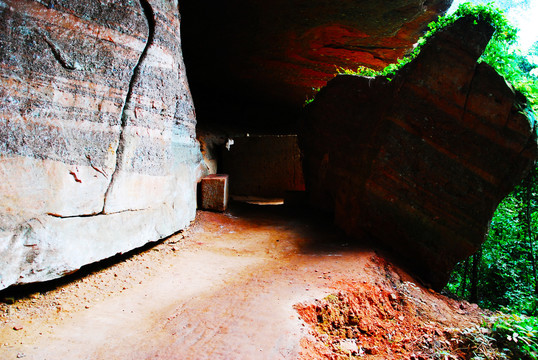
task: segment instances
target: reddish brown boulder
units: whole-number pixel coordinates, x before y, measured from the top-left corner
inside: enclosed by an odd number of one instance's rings
[[[210,7],[205,3],[195,0],[185,0],[181,2],[183,47],[188,74],[194,97],[199,120],[213,119],[222,123],[223,117],[230,121],[246,121],[249,125],[260,123],[272,128],[277,124],[286,124],[292,120],[307,98],[312,96],[314,88],[324,86],[337,72],[337,67],[356,69],[360,65],[381,69],[407,52],[422,34],[429,22],[435,20],[438,14],[446,10],[450,4],[451,0],[415,0],[367,1],[345,0],[337,1],[305,0],[235,0],[212,3]]]
[[[301,140],[304,157],[305,178],[313,203],[320,207],[334,211],[336,223],[350,234],[358,237],[371,236],[413,269],[418,277],[436,289],[444,286],[454,265],[474,252],[482,242],[492,215],[499,202],[522,179],[537,157],[536,129],[523,114],[526,106],[525,98],[513,90],[488,64],[476,62],[486,46],[493,31],[491,25],[463,18],[431,38],[417,58],[401,70],[391,82],[382,77],[373,78],[340,76],[329,82],[307,109]]]

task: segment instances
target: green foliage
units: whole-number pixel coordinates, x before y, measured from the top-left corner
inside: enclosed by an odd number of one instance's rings
[[[493,335],[496,339],[499,345],[505,348],[505,352],[511,354],[510,358],[519,359],[529,359],[538,360],[538,318],[514,314],[515,315],[504,315],[498,316],[492,327]]]
[[[482,246],[478,267],[478,302],[480,306],[509,313],[518,313],[513,315],[498,315],[494,320],[492,330],[498,346],[513,359],[538,359],[538,289],[536,268],[538,260],[536,254],[538,247],[538,171],[536,167],[520,185],[501,202],[493,216],[486,240]],[[470,258],[465,267],[465,262],[458,264],[446,289],[449,293],[468,299],[470,298]]]
[[[491,40],[484,53],[487,57],[493,59],[497,57],[503,57],[508,47],[514,43],[517,38],[517,29],[510,25],[507,20],[502,11],[494,7],[492,3],[485,5],[474,5],[470,3],[464,3],[459,6],[456,12],[450,15],[441,16],[435,21],[428,25],[429,30],[418,40],[415,47],[412,52],[402,59],[398,60],[397,64],[391,64],[381,71],[377,71],[364,67],[359,67],[356,71],[346,70],[346,73],[351,74],[362,75],[366,73],[371,74],[366,76],[374,76],[379,75],[386,76],[390,78],[394,76],[397,71],[415,58],[420,52],[425,43],[440,30],[452,24],[461,17],[470,16],[487,21],[494,27],[495,31]]]
[[[538,171],[536,167],[519,186],[500,203],[492,218],[486,240],[482,246],[478,269],[478,302],[480,306],[494,310],[515,311],[529,315],[538,315],[538,300],[536,270],[538,263],[536,256],[538,249]],[[446,290],[450,293],[466,299],[470,299],[470,266],[465,267],[465,261],[456,266]]]
[[[345,68],[337,67],[337,71],[339,74],[354,75],[358,75],[366,77],[374,77],[380,74],[379,73],[379,72],[367,67],[363,66],[359,66],[356,70],[353,70]]]
[[[471,360],[497,360],[506,359],[506,356],[504,352],[496,347],[496,340],[492,335],[488,324],[485,323],[483,326],[475,326],[457,330],[456,336],[454,338],[458,340],[459,349],[465,349],[465,352]]]
[[[426,42],[439,31],[462,17],[471,16],[475,18],[475,23],[480,19],[489,22],[494,28],[494,33],[483,54],[479,61],[484,61],[491,65],[500,74],[518,90],[526,96],[534,113],[538,113],[538,79],[530,75],[531,65],[522,54],[511,47],[517,39],[517,29],[509,23],[502,11],[494,7],[494,2],[484,5],[475,5],[468,3],[462,3],[454,14],[439,17],[438,20],[429,24],[429,30],[418,41],[413,51],[395,64],[391,64],[379,72],[362,66],[355,70],[338,68],[339,73],[373,77],[374,76],[385,76],[390,80],[394,77],[398,70],[413,60],[420,52]],[[533,118],[533,114],[528,114]]]
[[[319,88],[312,88],[313,93],[311,97],[307,98],[304,103],[303,106],[304,107],[313,102],[317,93],[322,89],[318,87]]]
[[[306,99],[303,106],[305,106],[313,102],[315,98],[315,95],[314,97]]]
[[[529,50],[529,54],[532,55],[538,55],[538,41],[537,41],[534,43],[533,44]]]

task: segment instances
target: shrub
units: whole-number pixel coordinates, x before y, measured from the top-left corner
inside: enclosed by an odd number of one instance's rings
[[[505,352],[511,354],[511,358],[525,360],[527,359],[538,360],[538,318],[515,314],[511,315],[507,315],[503,314],[498,316],[492,327],[493,335],[497,340],[499,345],[505,347]]]

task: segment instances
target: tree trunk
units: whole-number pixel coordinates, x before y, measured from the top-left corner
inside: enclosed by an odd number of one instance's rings
[[[536,258],[534,254],[534,248],[533,243],[534,239],[531,239],[529,240],[530,244],[531,260],[533,269],[534,285],[534,289],[535,295],[538,295],[538,281],[536,265]]]
[[[465,293],[467,282],[467,278],[469,270],[469,259],[468,257],[465,261],[464,267],[463,278],[462,282],[461,282],[459,291],[460,293],[460,297],[463,298],[465,297]]]
[[[529,247],[529,254],[531,262],[534,282],[534,290],[535,294],[538,294],[538,282],[536,265],[536,261],[534,251],[534,242],[535,238],[532,231],[531,204],[531,195],[533,183],[532,178],[532,173],[525,179],[526,195],[526,228],[527,236]]]
[[[478,292],[479,270],[479,263],[481,260],[482,253],[482,249],[480,246],[480,248],[473,256],[473,262],[471,282],[471,291],[469,301],[473,303],[478,303]]]

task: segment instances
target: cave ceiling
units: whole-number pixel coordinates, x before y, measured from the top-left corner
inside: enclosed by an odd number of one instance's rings
[[[209,8],[207,3],[191,0],[180,0],[180,9],[182,20],[182,45],[190,84],[193,94],[199,122],[247,124],[247,126],[285,130],[293,127],[293,121],[306,99],[312,97],[316,89],[325,85],[337,72],[337,68],[355,69],[359,66],[380,69],[404,56],[423,33],[429,23],[450,6],[451,0],[397,0],[371,1],[353,0],[329,1],[325,0],[263,1],[234,0],[225,2],[214,2]]]

